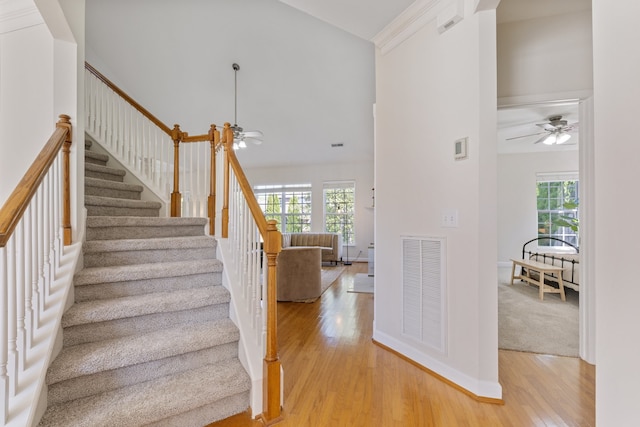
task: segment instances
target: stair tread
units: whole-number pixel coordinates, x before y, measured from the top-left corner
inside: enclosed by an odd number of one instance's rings
[[[89,323],[94,323],[159,313],[194,309],[210,305],[228,303],[230,299],[229,292],[220,284],[206,287],[157,292],[146,294],[99,300],[80,302],[73,305],[62,317],[62,328]]]
[[[193,260],[143,264],[126,265],[120,266],[96,267],[85,268],[74,275],[74,285],[77,286],[89,285],[107,282],[109,283],[147,279],[170,277],[185,276],[196,274],[215,272],[221,272],[223,268],[221,261],[216,259],[204,259],[200,260]]]
[[[216,239],[204,235],[202,236],[166,237],[139,239],[98,240],[85,242],[83,248],[85,254],[100,252],[113,252],[124,251],[147,250],[172,249],[216,248]]]
[[[47,374],[47,384],[52,384],[69,379],[170,357],[227,343],[237,341],[239,337],[238,329],[229,318],[192,324],[186,324],[153,332],[76,345],[64,348],[52,363]]]
[[[141,185],[125,183],[123,182],[100,179],[99,178],[85,177],[85,186],[111,189],[120,190],[142,192],[143,188]]]
[[[110,159],[109,155],[103,154],[88,150],[85,150],[85,158],[90,158],[106,162]]]
[[[46,412],[40,425],[44,427],[61,425],[70,426],[110,426],[131,427],[143,425],[195,409],[227,397],[246,392],[251,388],[250,379],[237,359],[231,359],[223,362],[141,383],[51,407]]]
[[[87,217],[87,227],[130,227],[153,226],[171,226],[202,225],[203,227],[207,224],[208,220],[207,218],[192,217],[144,217],[122,216],[118,217],[112,216],[103,216],[99,217]]]
[[[138,208],[159,209],[163,206],[160,202],[137,200],[114,198],[98,196],[86,195],[85,198],[85,205],[117,207]]]
[[[85,171],[89,171],[118,176],[122,176],[126,175],[126,171],[122,169],[88,163],[85,163]]]

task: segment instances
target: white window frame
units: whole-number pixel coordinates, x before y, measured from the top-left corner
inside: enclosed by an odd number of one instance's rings
[[[537,190],[540,183],[576,181],[576,202],[579,202],[579,179],[578,172],[554,172],[552,173],[536,173],[536,219],[537,237],[553,237],[561,239],[578,246],[579,238],[579,234],[568,227],[561,227],[561,233],[540,233],[540,217],[541,213],[547,213],[550,215],[557,215],[574,216],[578,219],[579,208],[574,210],[552,209],[545,209],[539,210],[537,207],[538,197]],[[561,248],[567,245],[557,246],[561,244],[553,240],[542,239],[538,241],[538,246]]]
[[[293,222],[301,226],[301,232],[310,232],[312,228],[312,184],[275,184],[273,185],[259,185],[254,187],[254,192],[260,206],[265,214],[266,204],[267,199],[262,200],[264,195],[274,194],[278,194],[280,201],[280,210],[278,224],[278,229],[281,233],[292,232],[287,230],[290,222],[289,219],[295,215],[299,215],[307,218],[307,222]],[[298,214],[293,214],[286,212],[289,205],[289,196],[302,194],[303,192],[308,199],[308,203],[302,203],[303,211]],[[270,215],[274,215],[272,212]]]
[[[356,195],[356,185],[355,181],[334,181],[323,183],[323,219],[325,232],[337,232],[341,234],[343,245],[356,246],[355,219]],[[339,213],[328,212],[327,197],[327,191],[336,190],[351,189],[353,193],[353,201],[346,211]],[[336,222],[326,220],[330,217],[337,217],[342,216],[342,221],[340,221],[340,231],[328,226]],[[350,222],[347,218],[351,218]]]

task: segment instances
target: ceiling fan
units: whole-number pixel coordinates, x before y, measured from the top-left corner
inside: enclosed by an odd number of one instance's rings
[[[233,63],[232,65],[234,72],[234,125],[230,126],[234,134],[233,149],[236,150],[247,147],[246,141],[257,145],[262,144],[264,134],[260,131],[244,131],[244,129],[237,124],[237,73],[240,67],[237,63]]]
[[[542,128],[542,132],[509,138],[506,140],[511,140],[533,136],[542,135],[541,137],[534,142],[534,144],[542,143],[546,145],[563,144],[567,142],[572,137],[571,132],[577,129],[579,123],[577,122],[569,124],[567,120],[562,119],[562,115],[556,115],[548,117],[548,122],[542,123],[537,123],[536,126]]]

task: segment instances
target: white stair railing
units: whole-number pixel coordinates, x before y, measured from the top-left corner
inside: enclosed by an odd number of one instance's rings
[[[229,280],[226,284],[232,295],[232,301],[235,315],[234,319],[242,332],[240,355],[253,381],[251,400],[251,407],[255,414],[262,412],[263,402],[263,358],[265,353],[266,315],[264,304],[266,300],[266,277],[263,273],[266,269],[267,258],[263,258],[261,234],[252,216],[235,176],[231,170],[229,180],[229,226],[227,239],[219,239],[220,248]],[[222,158],[216,170],[222,170]],[[222,173],[216,182],[223,182]]]
[[[56,336],[56,332],[72,279],[74,266],[80,251],[80,244],[71,245],[71,233],[68,216],[69,212],[68,160],[71,130],[68,116],[62,116],[57,129],[0,211],[0,396],[0,426],[26,426],[33,419]]]
[[[120,93],[109,86],[88,65],[85,69],[85,131],[161,199],[167,201],[171,190],[171,179],[173,172],[173,142],[170,135],[170,129],[144,114]]]
[[[171,129],[157,119],[88,64],[85,69],[85,94],[86,132],[150,189],[166,201],[171,193],[171,215],[184,216],[209,217],[219,243],[227,279],[226,284],[232,295],[232,317],[241,331],[240,357],[253,381],[251,406],[255,413],[263,412],[263,385],[265,353],[272,353],[268,363],[277,367],[277,390],[281,389],[280,371],[274,341],[268,331],[267,285],[267,257],[263,255],[262,244],[266,230],[266,220],[262,217],[263,224],[259,226],[255,220],[256,208],[252,211],[247,202],[247,197],[255,198],[244,177],[244,191],[229,164],[226,151],[231,143],[219,144],[219,133],[213,124],[207,135],[190,136],[176,125]],[[279,405],[271,404],[266,419],[279,417]],[[228,184],[228,207],[214,198],[225,193],[225,184]],[[226,141],[233,141],[233,133],[229,134],[229,124],[225,124]],[[211,191],[212,169],[215,165],[215,191]],[[213,145],[221,152],[212,159],[211,152]],[[223,225],[224,214],[228,214],[228,223]],[[240,168],[236,158],[234,168]],[[175,207],[173,197],[179,198]],[[275,398],[280,402],[280,392]],[[228,233],[222,232],[226,225]],[[275,299],[272,304],[275,311]]]

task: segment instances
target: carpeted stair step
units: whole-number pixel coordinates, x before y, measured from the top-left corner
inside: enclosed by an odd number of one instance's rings
[[[143,369],[135,365],[74,378],[64,381],[48,385],[48,404],[54,405],[114,390],[118,388],[127,387],[143,381],[149,381],[163,376],[170,375],[212,364],[216,364],[238,356],[238,341],[231,342],[158,360],[145,363]]]
[[[123,297],[155,292],[167,291],[217,285],[222,284],[222,261],[215,259],[206,259],[202,260],[193,260],[119,266],[85,268],[74,276],[74,288],[75,302]]]
[[[85,205],[88,216],[132,216],[155,217],[159,216],[159,210],[162,205],[158,202],[122,199],[96,196],[87,195],[85,198]]]
[[[136,427],[144,425],[169,426],[202,426],[246,410],[248,406],[248,394],[251,384],[248,376],[237,359],[230,359],[220,363],[166,376],[59,405],[50,406],[40,423],[41,427],[66,426],[103,426]]]
[[[85,164],[89,163],[104,166],[106,166],[110,158],[108,155],[94,152],[85,150]]]
[[[184,260],[213,259],[216,255],[216,240],[207,236],[188,236],[186,237],[171,237],[165,238],[109,240],[88,241],[84,243],[84,264],[86,268],[102,266],[128,265],[167,262]]]
[[[62,317],[63,337],[65,344],[72,345],[111,339],[178,325],[179,324],[218,319],[228,314],[229,292],[221,285],[207,287],[156,293],[111,299],[104,299],[74,304]]]
[[[90,163],[85,163],[85,177],[88,177],[101,179],[123,182],[123,177],[127,174],[125,170],[98,165]]]
[[[144,188],[140,185],[130,184],[122,182],[86,177],[85,180],[85,195],[97,196],[113,198],[117,198],[135,200],[140,200],[141,194]]]
[[[48,370],[46,380],[49,385],[76,378],[136,365],[144,370],[143,364],[240,340],[237,327],[229,318],[218,320],[180,325],[170,328],[96,342],[87,343],[63,348]]]
[[[204,233],[204,228],[208,221],[206,218],[187,218],[165,217],[87,217],[87,240],[106,240],[163,237],[194,236],[202,236]]]

